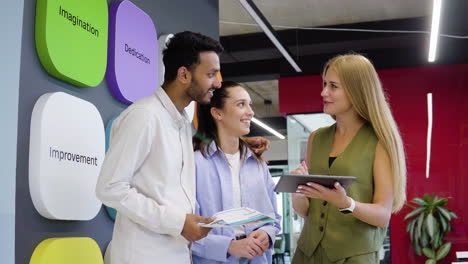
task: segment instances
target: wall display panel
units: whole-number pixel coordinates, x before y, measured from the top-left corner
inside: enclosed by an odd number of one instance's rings
[[[119,100],[125,103],[130,104],[136,101],[154,93],[159,85],[158,80],[158,46],[156,29],[150,16],[129,1],[124,1],[111,4],[109,11],[110,22],[109,27],[109,58],[106,79],[113,95]]]
[[[94,105],[86,101],[62,92],[44,94],[39,98],[34,107],[31,119],[29,163],[29,185],[31,197],[36,210],[44,217],[49,219],[66,220],[90,220],[97,215],[102,205],[95,195],[95,188],[97,180],[104,157],[105,139],[103,123],[100,114]]]
[[[37,53],[44,68],[52,75],[57,78],[81,87],[96,86],[101,82],[105,74],[107,59],[108,21],[108,10],[107,1],[103,0],[38,0],[36,6],[35,37]]]
[[[29,264],[61,264],[65,263],[70,264],[80,264],[84,263],[89,264],[104,264],[100,249],[96,242],[92,239],[87,237],[66,237],[64,238],[50,238],[43,241],[36,247],[32,255]]]
[[[110,218],[111,218],[114,222],[117,216],[117,213],[116,209],[111,207],[105,206],[107,212]]]
[[[97,242],[101,249],[105,249],[112,237],[113,223],[103,206],[98,215],[90,221],[52,221],[41,216],[34,207],[29,189],[29,166],[31,113],[36,102],[41,95],[48,93],[61,91],[78,97],[94,104],[98,109],[105,126],[110,119],[122,111],[127,106],[112,95],[106,81],[101,82],[96,88],[84,89],[57,79],[46,71],[39,60],[35,43],[35,25],[37,0],[24,0],[24,7],[20,11],[23,17],[21,40],[17,45],[21,51],[18,64],[21,68],[19,78],[19,94],[16,106],[18,117],[14,122],[17,127],[18,140],[8,137],[14,144],[17,153],[5,152],[9,158],[15,156],[17,161],[13,166],[13,174],[16,184],[14,199],[14,208],[16,215],[12,220],[16,222],[13,231],[14,239],[7,244],[1,244],[4,249],[11,245],[14,261],[8,261],[10,256],[0,254],[0,264],[29,263],[33,251],[41,241],[51,237],[91,237]],[[188,30],[205,34],[215,39],[219,39],[218,10],[218,1],[206,0],[177,0],[165,1],[143,0],[130,0],[136,5],[147,13],[152,19],[157,28],[157,32],[161,34],[173,33]],[[3,25],[9,29],[13,29],[21,33],[14,23]],[[0,238],[12,238],[8,234],[0,232]],[[11,14],[16,13],[7,5],[5,12]],[[10,68],[15,65],[14,61],[5,60]],[[6,49],[10,55],[14,49]],[[80,4],[83,0],[73,0]],[[7,0],[7,2],[15,2],[17,0]],[[117,1],[105,1],[110,4]],[[4,4],[0,10],[1,14],[3,10]]]
[[[105,131],[105,150],[107,153],[110,144],[110,140],[112,125],[116,117],[112,118],[111,118],[107,124]]]

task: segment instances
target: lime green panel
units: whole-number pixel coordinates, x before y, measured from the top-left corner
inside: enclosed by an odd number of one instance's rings
[[[84,264],[82,263],[91,264],[103,264],[103,258],[99,247],[93,239],[86,237],[80,237],[78,238],[72,237],[66,238],[52,238],[44,240],[38,245],[34,251],[29,264]]]
[[[75,85],[84,87],[89,86],[97,86],[103,79],[105,73],[107,61],[108,21],[108,8],[106,0],[37,0],[36,9],[36,23],[35,28],[36,48],[41,62],[47,71],[56,78],[69,82]]]

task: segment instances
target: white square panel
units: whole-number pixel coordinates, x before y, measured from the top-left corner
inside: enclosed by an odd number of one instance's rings
[[[105,153],[105,139],[104,128],[101,116],[94,105],[86,101],[62,92],[43,94],[35,104],[31,120],[29,166],[29,184],[32,200],[36,209],[42,216],[50,219],[67,220],[90,220],[96,216],[102,205],[95,195],[95,187]]]

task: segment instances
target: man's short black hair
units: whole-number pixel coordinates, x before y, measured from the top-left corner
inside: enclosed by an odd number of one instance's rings
[[[170,39],[166,49],[163,50],[163,59],[165,70],[164,78],[165,82],[170,82],[176,79],[178,69],[183,66],[191,70],[191,67],[200,63],[199,55],[201,52],[210,51],[216,52],[218,55],[223,52],[223,47],[219,42],[207,36],[201,34],[188,31],[184,31],[176,34]]]

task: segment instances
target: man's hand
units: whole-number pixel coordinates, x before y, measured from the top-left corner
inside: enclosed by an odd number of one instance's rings
[[[247,138],[243,138],[247,145],[251,146],[250,147],[256,154],[260,155],[270,147],[270,142],[268,139],[261,137],[249,137]]]
[[[270,245],[270,238],[268,234],[264,231],[260,229],[258,229],[247,236],[257,239],[261,244],[261,245],[263,252],[265,252],[269,249]]]
[[[256,256],[258,255],[259,256],[263,255],[262,245],[260,241],[257,239],[250,236],[246,238],[239,240],[232,240],[228,249],[228,253],[231,255],[244,258],[252,259]]]
[[[197,224],[200,223],[209,223],[213,221],[213,219],[193,214],[187,214],[185,220],[184,226],[181,235],[186,239],[191,242],[193,242],[203,238],[206,237],[209,232],[210,232],[211,228],[202,227]]]

